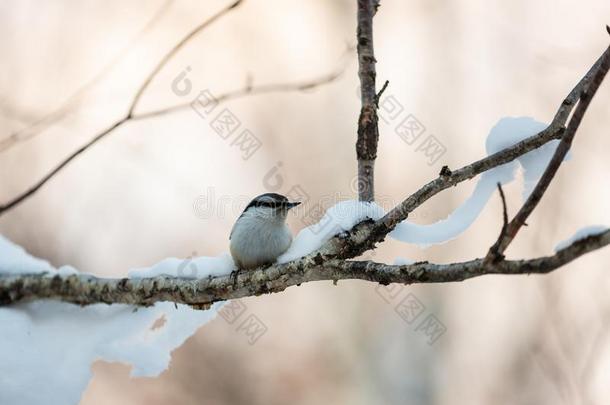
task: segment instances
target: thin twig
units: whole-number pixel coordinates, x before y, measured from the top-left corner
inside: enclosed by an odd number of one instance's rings
[[[113,123],[113,124],[98,134],[88,142],[72,153],[67,157],[35,184],[19,195],[8,202],[0,206],[0,215],[18,205],[31,196],[75,158],[100,140],[104,137],[120,127],[129,120],[125,117]]]
[[[376,94],[375,101],[376,108],[379,108],[379,102],[382,96],[389,84],[389,80],[386,80],[380,91]]]
[[[4,139],[0,140],[0,152],[4,152],[19,143],[33,138],[44,132],[45,129],[57,122],[66,116],[70,111],[82,98],[85,94],[103,80],[107,75],[125,55],[130,52],[135,44],[158,23],[174,0],[166,0],[145,25],[129,42],[124,48],[103,67],[91,79],[81,86],[57,109],[30,124],[26,127],[15,132]]]
[[[493,252],[493,256],[491,253],[487,255],[485,265],[488,265],[490,261],[496,262],[504,259],[504,256],[498,252],[498,243],[503,237],[507,230],[508,224],[508,213],[506,200],[504,192],[502,186],[498,181],[497,186],[501,199],[503,211],[503,223],[498,240],[491,248],[489,252]]]
[[[506,200],[502,186],[503,185],[499,182],[498,181],[497,186],[501,199],[503,211],[503,224],[502,231],[503,233],[508,225],[508,212]]]
[[[243,88],[234,90],[215,96],[215,100],[219,103],[224,102],[242,97],[252,96],[279,92],[306,91],[332,82],[339,78],[343,73],[345,69],[345,64],[342,68],[334,72],[319,77],[304,81],[298,82],[278,83],[266,84],[255,86],[247,81]],[[160,116],[191,108],[191,101],[140,113],[135,113],[131,119],[138,120]]]
[[[193,29],[186,35],[163,56],[148,75],[137,91],[127,113],[127,117],[131,117],[138,105],[140,100],[152,81],[168,62],[193,38],[212,24],[240,5],[244,0],[236,0],[231,4],[222,9],[211,17],[206,20]]]

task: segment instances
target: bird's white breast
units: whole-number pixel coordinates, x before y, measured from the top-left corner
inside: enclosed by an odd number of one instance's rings
[[[250,269],[275,262],[278,257],[287,250],[291,243],[292,239],[292,234],[282,218],[272,219],[268,217],[257,215],[256,211],[252,213],[245,212],[237,221],[231,233],[230,247],[231,253],[238,267],[244,269]]]

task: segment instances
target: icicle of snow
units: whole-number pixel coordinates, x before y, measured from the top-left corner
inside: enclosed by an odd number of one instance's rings
[[[400,223],[389,236],[403,242],[415,244],[423,248],[447,242],[457,237],[472,225],[495,192],[497,183],[506,184],[514,181],[516,169],[519,165],[523,168],[524,178],[523,200],[528,197],[553,155],[558,145],[558,141],[552,141],[539,148],[525,154],[516,160],[497,167],[482,174],[473,192],[469,198],[446,218],[435,223],[424,225],[416,224],[406,220]],[[544,130],[548,126],[529,117],[508,117],[502,119],[491,129],[486,141],[486,150],[488,155],[496,153]]]
[[[569,246],[573,243],[580,240],[584,239],[590,236],[599,234],[604,232],[610,229],[606,226],[600,225],[594,225],[592,226],[584,227],[577,231],[574,235],[567,239],[562,241],[555,246],[554,250],[557,252]]]
[[[318,249],[327,241],[334,236],[342,232],[349,230],[358,223],[368,218],[375,220],[380,219],[385,213],[383,209],[375,203],[361,202],[353,200],[349,200],[340,202],[328,209],[322,219],[317,223],[301,230],[295,238],[287,251],[278,258],[278,263],[285,263],[302,257]]]
[[[132,365],[131,376],[150,377],[157,376],[169,366],[171,352],[178,347],[201,326],[213,319],[223,303],[217,303],[209,310],[204,311],[194,310],[188,306],[165,302],[156,304],[151,307],[134,310],[133,306],[118,304],[111,305],[99,304],[83,307],[61,302],[44,300],[0,308],[0,404],[39,404],[60,405],[77,404],[91,377],[90,365],[97,360],[123,363]],[[21,248],[0,235],[0,273],[21,274],[43,273],[65,275],[74,274],[77,270],[67,265],[56,270],[48,262],[33,257]],[[193,258],[197,271],[193,276],[203,277],[230,272],[233,267],[232,261],[225,255],[218,258]],[[142,277],[164,274],[181,275],[179,267],[185,260],[173,259],[147,269],[139,269],[132,274]],[[193,270],[184,267],[185,278]],[[158,327],[153,327],[158,320],[164,320]]]

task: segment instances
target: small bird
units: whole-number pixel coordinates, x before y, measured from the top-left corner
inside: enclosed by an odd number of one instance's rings
[[[285,222],[289,210],[299,205],[301,202],[290,202],[285,196],[275,193],[267,193],[255,197],[247,206],[235,223],[230,234],[230,252],[238,269],[250,269],[274,263],[278,257],[288,249],[292,241],[292,234]]]

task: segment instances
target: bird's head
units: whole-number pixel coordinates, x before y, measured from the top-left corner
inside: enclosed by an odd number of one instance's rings
[[[287,197],[276,193],[265,193],[254,198],[247,206],[242,214],[272,221],[284,221],[289,210],[299,205],[302,202],[290,202]]]

